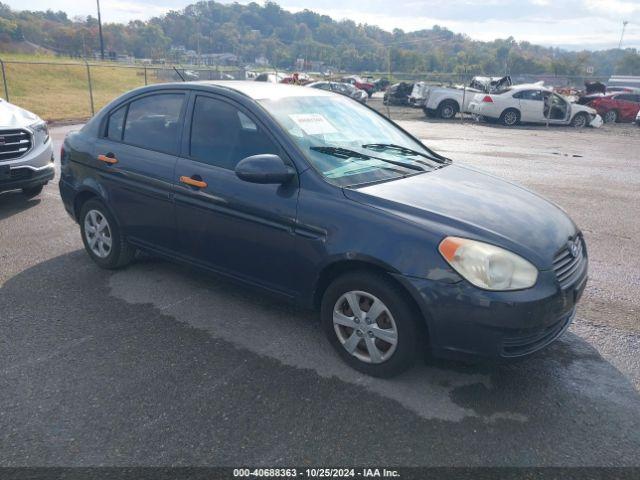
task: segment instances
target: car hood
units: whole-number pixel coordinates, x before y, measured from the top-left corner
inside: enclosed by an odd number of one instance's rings
[[[26,127],[40,120],[38,116],[17,106],[0,99],[0,128],[17,128]]]
[[[596,115],[597,113],[596,109],[593,108],[588,106],[575,103],[571,103],[573,109],[578,112],[579,111],[585,112],[591,115]]]
[[[388,182],[343,190],[349,199],[381,209],[423,226],[431,231],[441,232],[443,238],[448,235],[456,235],[479,240],[501,246],[526,258],[541,269],[551,269],[555,253],[577,232],[576,226],[563,210],[533,192],[491,175],[466,167],[451,165],[434,171]]]

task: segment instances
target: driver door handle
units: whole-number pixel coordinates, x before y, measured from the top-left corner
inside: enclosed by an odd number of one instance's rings
[[[202,189],[207,187],[207,183],[200,178],[201,177],[196,178],[184,176],[181,176],[179,181],[187,185]]]
[[[102,162],[109,164],[114,164],[119,162],[113,153],[107,153],[106,155],[102,154],[98,155],[97,159]]]

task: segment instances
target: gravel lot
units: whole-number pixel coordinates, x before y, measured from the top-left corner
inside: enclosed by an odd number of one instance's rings
[[[27,202],[17,193],[0,194],[0,431],[0,465],[439,465],[592,466],[639,465],[640,437],[640,263],[637,253],[640,224],[640,127],[617,125],[579,131],[569,128],[522,127],[511,130],[459,120],[451,122],[426,121],[419,110],[393,108],[392,117],[440,153],[530,187],[563,206],[584,230],[590,253],[591,278],[571,331],[547,350],[523,362],[504,366],[469,366],[433,360],[392,381],[362,377],[339,362],[322,336],[315,314],[285,305],[261,292],[159,260],[145,259],[118,273],[102,271],[83,253],[78,228],[63,211],[54,182],[39,198]],[[65,132],[74,127],[53,128],[57,151]]]

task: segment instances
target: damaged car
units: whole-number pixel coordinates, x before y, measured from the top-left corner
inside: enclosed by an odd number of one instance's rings
[[[602,125],[602,119],[593,108],[570,102],[550,89],[539,84],[523,84],[510,87],[492,94],[477,93],[469,105],[469,111],[478,118],[497,120],[505,126],[515,126],[522,122],[529,123],[547,123],[557,125],[569,125],[579,128],[590,126],[598,127]]]
[[[640,93],[619,92],[619,93],[608,94],[593,98],[589,101],[588,106],[594,108],[603,119],[605,123],[628,122],[633,122],[640,109]]]
[[[399,82],[388,87],[384,94],[383,101],[383,105],[396,106],[405,106],[409,104],[409,97],[414,87],[414,83],[403,82]]]
[[[373,82],[355,75],[351,76],[345,77],[341,79],[341,82],[350,84],[357,88],[365,91],[370,98],[375,92],[375,86]]]
[[[366,92],[353,86],[353,85],[347,83],[324,81],[318,81],[307,84],[308,87],[334,92],[354,99],[361,103],[366,103],[369,97]]]
[[[423,81],[415,82],[408,100],[409,106],[416,108],[422,108],[426,100],[430,86],[430,85]]]
[[[471,81],[468,86],[460,85],[449,87],[432,87],[427,90],[423,104],[423,108],[424,112],[427,117],[435,117],[445,119],[452,119],[460,112],[468,113],[470,104],[476,93],[491,93],[512,85],[511,77],[506,76],[504,77],[474,77]]]

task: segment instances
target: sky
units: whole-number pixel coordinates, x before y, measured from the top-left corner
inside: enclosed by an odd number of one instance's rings
[[[628,21],[622,47],[632,47],[640,49],[640,0],[364,0],[276,0],[284,9],[295,12],[306,8],[330,16],[336,20],[347,19],[378,26],[389,31],[399,27],[407,32],[431,27],[436,24],[478,40],[490,40],[512,36],[517,40],[572,50],[617,48],[620,38],[623,20]],[[101,0],[102,17],[104,22],[125,22],[136,19],[144,20],[192,4],[196,0]],[[94,0],[2,0],[15,10],[63,10],[71,17],[78,15],[97,15]],[[221,3],[230,3],[229,0],[221,0]],[[250,3],[246,0],[240,0],[239,3]]]

